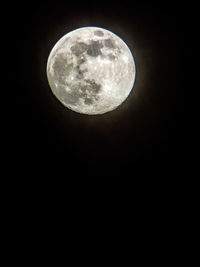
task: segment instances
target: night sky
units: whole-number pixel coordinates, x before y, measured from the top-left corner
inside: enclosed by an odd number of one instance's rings
[[[16,107],[11,124],[15,133],[13,150],[12,152],[16,159],[18,168],[24,172],[47,173],[56,173],[56,177],[68,178],[81,177],[120,177],[124,179],[137,179],[144,174],[147,180],[149,175],[155,173],[161,178],[167,173],[171,175],[174,171],[178,172],[185,158],[183,126],[186,119],[183,115],[186,108],[185,102],[187,91],[185,71],[186,66],[185,45],[183,39],[186,29],[184,19],[186,8],[173,1],[161,1],[157,3],[138,1],[99,1],[83,2],[54,1],[42,2],[30,1],[14,5],[13,12],[16,18],[12,26],[16,29],[13,34],[17,41],[15,52],[17,65],[15,87],[17,92]],[[46,75],[46,65],[48,56],[55,43],[66,33],[77,28],[86,26],[95,26],[104,28],[113,32],[124,40],[134,55],[137,73],[134,88],[125,102],[114,111],[101,115],[90,116],[73,112],[62,105],[51,92]]]

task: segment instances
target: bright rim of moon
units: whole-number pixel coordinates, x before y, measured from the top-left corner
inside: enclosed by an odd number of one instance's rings
[[[102,28],[92,27],[84,27],[72,31],[63,36],[54,46],[48,58],[47,67],[47,73],[48,81],[53,93],[59,100],[63,104],[70,109],[76,112],[90,115],[101,114],[114,110],[127,98],[134,85],[136,71],[134,59],[128,47],[123,40],[113,33]]]

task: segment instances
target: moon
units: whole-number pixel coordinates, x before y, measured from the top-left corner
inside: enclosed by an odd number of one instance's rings
[[[47,78],[52,92],[63,105],[72,110],[79,113],[91,115],[102,114],[111,111],[115,109],[124,102],[130,93],[134,85],[136,73],[135,62],[132,53],[124,41],[111,31],[97,27],[83,27],[74,30],[63,36],[54,46],[49,55],[47,63]]]

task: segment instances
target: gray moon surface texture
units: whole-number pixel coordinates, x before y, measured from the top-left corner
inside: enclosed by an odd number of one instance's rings
[[[63,36],[55,45],[51,51],[47,63],[47,76],[49,84],[53,93],[63,105],[72,110],[79,113],[92,115],[105,113],[116,109],[129,95],[134,85],[136,71],[134,59],[132,54],[128,47],[122,39],[110,31],[97,27],[83,27],[72,31]]]

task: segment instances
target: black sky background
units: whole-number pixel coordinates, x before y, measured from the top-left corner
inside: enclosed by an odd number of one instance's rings
[[[41,2],[32,1],[25,3],[17,4],[13,7],[14,19],[13,29],[17,29],[13,33],[16,43],[15,55],[17,64],[15,88],[17,92],[15,110],[12,114],[12,126],[14,134],[14,145],[11,152],[17,161],[16,168],[26,173],[50,174],[55,172],[57,177],[98,177],[116,177],[138,179],[143,174],[147,176],[156,173],[161,178],[167,174],[172,176],[184,167],[184,163],[187,156],[184,142],[186,133],[184,128],[187,120],[185,116],[187,87],[186,63],[184,35],[187,30],[185,22],[186,5],[173,1],[148,2],[140,1],[118,1],[83,2],[55,1]],[[48,56],[53,46],[63,35],[72,30],[84,26],[98,26],[112,31],[123,39],[134,54],[137,74],[134,89],[128,99],[116,110],[103,115],[91,116],[76,113],[65,108],[53,95],[47,81],[46,72],[46,65]]]

